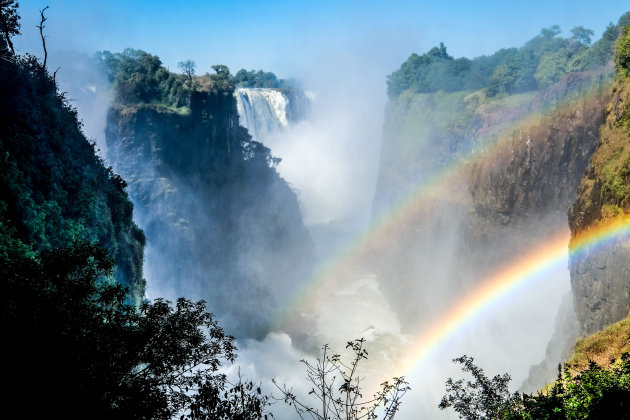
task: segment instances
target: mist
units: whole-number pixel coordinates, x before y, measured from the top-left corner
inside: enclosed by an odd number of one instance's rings
[[[287,44],[255,67],[274,72],[273,63],[292,73],[280,76],[295,78],[311,99],[309,115],[259,140],[281,159],[277,171],[297,195],[300,213],[315,251],[301,249],[292,254],[260,254],[266,239],[262,233],[247,235],[252,230],[250,214],[238,218],[236,272],[260,281],[254,291],[249,283],[234,286],[239,276],[230,277],[233,282],[207,284],[203,282],[216,260],[204,257],[205,249],[196,250],[197,265],[184,268],[173,266],[185,252],[175,247],[169,236],[148,236],[144,269],[147,282],[147,297],[209,299],[211,311],[217,311],[220,323],[239,338],[237,364],[226,369],[231,376],[239,371],[251,380],[262,382],[266,392],[278,395],[270,380],[295,388],[297,394],[306,395],[310,391],[300,359],[315,357],[323,344],[342,350],[348,340],[364,337],[370,354],[364,372],[370,385],[390,378],[393,367],[402,359],[415,359],[408,351],[425,332],[485,279],[543,241],[546,233],[568,231],[565,213],[555,211],[535,220],[525,218],[512,226],[496,228],[498,240],[488,243],[471,243],[471,225],[477,221],[465,179],[440,185],[440,195],[423,200],[411,223],[370,243],[378,221],[387,217],[414,188],[428,182],[447,166],[458,163],[458,157],[437,163],[435,158],[441,151],[430,135],[420,139],[425,160],[416,161],[421,174],[394,185],[377,184],[390,163],[383,157],[392,141],[384,127],[388,103],[385,80],[412,52],[423,52],[410,25],[400,30],[388,24],[330,44],[321,40]],[[456,418],[453,412],[442,412],[437,409],[447,378],[461,376],[452,359],[467,353],[491,376],[509,371],[514,391],[528,378],[529,368],[544,359],[563,297],[570,291],[568,257],[487,306],[432,349],[426,357],[414,361],[404,374],[413,389],[404,397],[398,418]],[[118,171],[127,171],[106,142],[107,113],[111,103],[107,82],[86,53],[50,51],[49,69],[59,68],[57,80],[80,115],[86,135],[95,141],[103,158]],[[182,213],[186,230],[191,232],[190,247],[200,243],[198,238],[217,236],[229,230],[208,210],[209,202],[198,200],[197,186],[166,180],[145,157],[133,162],[133,170],[160,180],[153,189],[164,203],[175,189],[178,202],[171,208],[150,207],[157,201],[143,201],[134,187],[128,188],[137,224],[147,232],[158,231],[173,209]],[[285,310],[305,286],[318,281],[325,285],[314,302],[291,308],[291,322],[275,322],[278,313]],[[279,401],[271,408],[278,419],[294,418],[293,412]],[[285,200],[285,191],[272,191],[270,195]],[[216,270],[215,278],[229,275],[226,270]],[[312,55],[296,50],[312,47]],[[222,57],[212,56],[213,63],[224,62]],[[449,118],[436,112],[432,119]],[[160,56],[160,50],[147,51]]]

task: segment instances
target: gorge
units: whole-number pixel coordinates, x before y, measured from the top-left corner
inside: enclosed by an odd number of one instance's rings
[[[85,242],[102,245],[116,262],[111,281],[130,287],[130,301],[139,308],[151,299],[203,299],[227,333],[236,336],[240,359],[221,368],[231,381],[242,376],[261,382],[262,394],[275,392],[271,379],[309,395],[297,360],[313,360],[326,342],[336,351],[362,336],[369,352],[362,387],[368,391],[393,376],[404,375],[412,385],[396,418],[447,418],[438,408],[445,378],[459,375],[451,359],[469,353],[488,373],[511,372],[511,390],[533,393],[555,379],[558,365],[574,357],[621,358],[621,348],[598,353],[589,341],[607,327],[623,331],[630,308],[627,222],[628,202],[628,28],[630,16],[627,12],[592,42],[593,32],[577,26],[566,36],[554,25],[514,47],[471,58],[455,58],[442,42],[420,54],[400,43],[406,59],[373,64],[371,53],[396,49],[390,38],[335,56],[312,54],[318,65],[297,71],[300,81],[284,80],[261,70],[232,73],[226,65],[213,65],[207,74],[177,74],[162,58],[139,49],[67,56],[73,71],[48,74],[56,65],[53,53],[47,70],[34,58],[11,56],[7,43],[1,43],[3,57],[1,159],[0,233],[3,259],[17,249],[26,259]],[[273,406],[277,418],[295,418],[292,410]],[[79,109],[75,111],[57,90],[58,84]],[[82,130],[76,116],[85,116]]]

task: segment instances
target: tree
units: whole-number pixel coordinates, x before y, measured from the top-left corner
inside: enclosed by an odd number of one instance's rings
[[[225,94],[232,94],[234,89],[234,82],[230,73],[229,68],[225,65],[220,64],[218,65],[212,65],[211,67],[215,72],[215,74],[210,75],[210,79],[213,83],[218,91],[221,91]]]
[[[571,42],[577,42],[586,45],[591,45],[591,37],[595,34],[592,30],[584,28],[583,26],[579,26],[571,29],[572,36],[570,39]]]
[[[20,17],[17,12],[19,4],[16,0],[0,0],[0,24],[4,40],[13,54],[15,54],[14,48],[11,39],[11,37],[19,34],[20,25],[19,21]]]
[[[555,37],[561,33],[561,29],[558,25],[554,25],[548,28],[543,28],[540,33],[540,37],[544,38],[545,39],[550,39]]]
[[[189,59],[184,61],[178,62],[178,66],[182,71],[182,72],[188,76],[190,82],[190,86],[192,89],[193,85],[193,77],[195,74],[196,63]]]
[[[549,52],[542,56],[539,62],[536,72],[534,76],[537,81],[540,88],[545,88],[555,83],[563,77],[567,72],[567,67],[569,59],[569,55],[566,49],[561,49],[554,52]]]
[[[451,378],[447,379],[446,386],[447,393],[441,400],[439,408],[443,410],[451,407],[459,414],[460,418],[468,420],[487,420],[507,417],[506,415],[513,411],[513,407],[519,400],[518,393],[511,394],[508,388],[508,384],[511,379],[508,374],[497,375],[491,379],[487,377],[482,369],[473,364],[474,359],[465,355],[452,361],[463,365],[462,370],[472,375],[473,382],[462,379],[455,381]]]
[[[630,73],[630,26],[628,26],[623,28],[617,42],[616,48],[615,59],[615,64],[616,76],[618,80],[622,80],[627,77]]]
[[[463,356],[453,361],[463,364],[462,371],[471,373],[475,381],[464,383],[463,379],[455,381],[449,378],[446,383],[447,391],[439,406],[441,409],[454,408],[460,418],[468,420],[488,420],[492,419],[511,420],[522,420],[543,419],[548,420],[603,419],[630,420],[630,354],[624,353],[618,361],[611,360],[611,367],[604,368],[591,361],[588,367],[574,376],[571,372],[575,367],[565,365],[564,371],[558,366],[558,378],[546,391],[531,395],[509,392],[507,385],[510,379],[509,374],[497,375],[492,379],[488,379],[481,368],[474,365],[471,357]]]
[[[392,420],[400,407],[401,399],[410,388],[403,377],[396,377],[389,381],[384,382],[380,391],[367,401],[362,401],[361,386],[362,378],[358,377],[357,369],[360,361],[367,358],[368,353],[363,347],[364,339],[358,339],[347,343],[346,349],[350,348],[354,355],[349,365],[342,362],[340,354],[329,355],[329,346],[324,344],[322,357],[314,364],[304,360],[300,361],[307,366],[307,379],[315,386],[308,394],[313,395],[321,407],[321,411],[308,405],[303,399],[299,399],[286,385],[280,387],[275,381],[273,382],[283,395],[283,400],[294,408],[299,417],[303,419],[307,415],[316,420],[341,419],[349,420],[366,419],[378,419],[378,413],[382,414],[382,420]]]
[[[230,78],[230,72],[229,68],[225,65],[218,64],[220,65],[212,65],[211,67],[216,73],[219,77],[226,78]]]
[[[268,399],[254,383],[240,380],[233,384],[217,370],[224,362],[233,362],[236,358],[234,338],[225,333],[211,314],[206,311],[204,301],[194,302],[181,298],[174,305],[162,299],[144,303],[139,307],[132,305],[124,288],[108,279],[114,263],[101,248],[84,244],[72,249],[56,249],[33,256],[5,236],[0,239],[0,294],[2,301],[0,312],[0,332],[5,343],[0,350],[4,379],[3,412],[8,418],[29,417],[92,418],[157,419],[185,418],[196,419],[261,419],[267,416]]]

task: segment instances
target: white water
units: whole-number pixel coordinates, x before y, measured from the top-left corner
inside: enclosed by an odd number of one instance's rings
[[[289,98],[281,91],[276,89],[262,88],[240,88],[235,91],[235,95],[237,102],[237,108],[240,119],[240,124],[245,127],[256,141],[261,141],[276,132],[288,126]]]

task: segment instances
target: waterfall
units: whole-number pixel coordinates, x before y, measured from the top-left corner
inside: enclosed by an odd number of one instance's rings
[[[296,121],[303,118],[308,104],[307,96],[303,92],[292,89],[248,88],[240,88],[235,91],[238,112],[240,119],[240,124],[248,129],[254,140],[261,141],[271,134],[288,126],[291,121]]]

